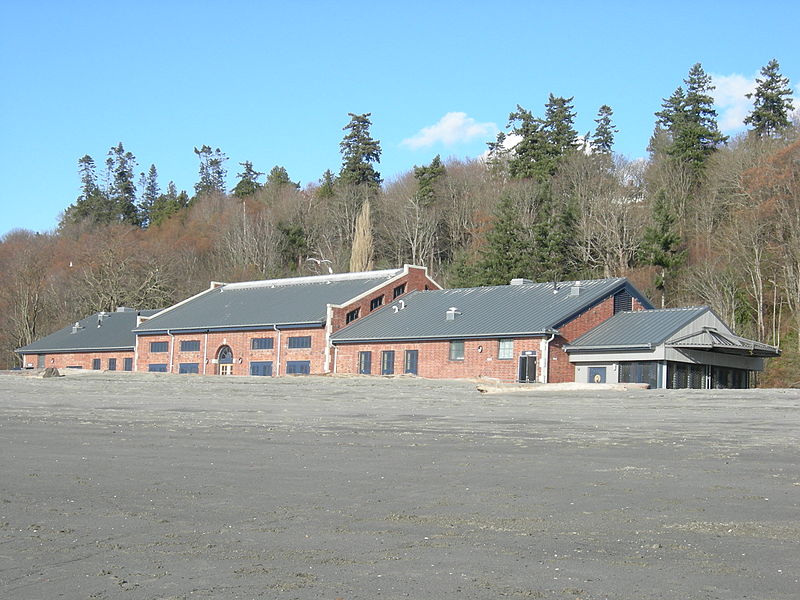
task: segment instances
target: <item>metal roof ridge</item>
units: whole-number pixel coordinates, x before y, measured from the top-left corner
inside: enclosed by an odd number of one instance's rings
[[[251,281],[230,283],[225,284],[222,288],[227,290],[264,287],[298,285],[300,284],[333,282],[338,281],[350,281],[362,279],[375,279],[383,277],[391,277],[403,272],[402,268],[373,271],[353,272],[345,273],[309,276]]]

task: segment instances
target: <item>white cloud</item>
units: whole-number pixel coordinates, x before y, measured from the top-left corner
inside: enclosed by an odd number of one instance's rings
[[[436,124],[423,128],[413,136],[402,141],[401,145],[414,149],[430,147],[436,144],[441,144],[445,146],[449,146],[473,140],[474,138],[492,136],[498,131],[497,124],[490,122],[480,124],[463,112],[451,112],[444,115]]]
[[[716,106],[719,110],[718,123],[720,130],[724,132],[731,132],[743,128],[743,121],[752,108],[752,100],[747,98],[746,94],[751,93],[756,89],[755,76],[748,78],[740,74],[724,75],[712,75],[713,84],[717,87],[712,93],[714,97]]]

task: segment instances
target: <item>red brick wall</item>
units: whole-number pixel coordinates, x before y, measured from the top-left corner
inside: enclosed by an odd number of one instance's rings
[[[84,369],[91,370],[93,359],[101,359],[101,370],[108,370],[108,359],[113,358],[117,358],[116,370],[122,371],[124,364],[124,358],[134,358],[134,351],[112,351],[110,352],[56,353],[50,353],[45,355],[45,367],[52,367],[60,369],[64,369],[69,366],[79,366]],[[38,354],[27,354],[23,356],[23,366],[32,365],[33,368],[37,368],[38,362]]]
[[[221,346],[228,345],[233,353],[233,375],[250,375],[250,361],[273,361],[273,375],[285,375],[287,361],[310,361],[311,374],[320,374],[324,372],[325,347],[325,332],[323,328],[302,328],[304,329],[268,330],[221,332],[211,332],[207,334],[207,343],[205,333],[174,333],[172,367],[171,372],[178,373],[180,363],[199,363],[199,374],[217,374],[217,365],[213,363]],[[150,342],[165,341],[170,343],[170,335],[137,335],[138,356],[135,370],[147,373],[149,363],[163,363],[169,365],[170,353],[150,353]],[[288,338],[298,336],[311,336],[311,349],[288,349]],[[273,349],[265,350],[251,350],[251,338],[273,337]],[[201,348],[196,352],[180,352],[180,340],[198,340]],[[279,336],[280,338],[280,366],[278,366]]]
[[[449,361],[449,341],[424,341],[397,343],[388,342],[378,343],[343,344],[336,346],[336,372],[342,374],[358,374],[358,355],[360,351],[372,351],[372,375],[381,375],[381,351],[395,350],[395,374],[401,374],[403,370],[404,350],[415,349],[419,350],[418,365],[418,375],[427,378],[495,378],[505,382],[517,381],[518,373],[518,360],[522,351],[535,351],[537,358],[537,379],[542,380],[541,338],[516,338],[514,344],[514,359],[502,360],[497,358],[499,343],[498,339],[465,340],[464,361]],[[560,334],[550,343],[548,382],[574,382],[574,369],[562,347],[613,316],[613,297],[609,297],[561,327]],[[633,310],[642,310],[643,306],[634,297],[632,306]],[[482,352],[477,352],[480,345]]]
[[[538,359],[541,346],[541,338],[522,338],[514,340],[514,359],[498,359],[499,339],[484,339],[464,340],[464,360],[449,360],[450,341],[426,341],[395,343],[374,343],[342,344],[336,346],[336,372],[340,374],[358,374],[358,356],[360,351],[372,351],[372,375],[381,375],[381,351],[386,350],[395,350],[395,374],[403,374],[405,350],[418,349],[418,375],[422,377],[447,379],[454,378],[493,378],[508,382],[516,381],[518,374],[518,359],[521,351],[535,351]]]
[[[371,313],[370,307],[372,299],[382,295],[384,296],[382,307],[389,305],[393,300],[393,289],[400,285],[406,283],[406,290],[404,295],[412,291],[428,289],[440,289],[427,275],[426,269],[418,267],[409,267],[408,274],[383,286],[372,291],[364,297],[356,301],[338,308],[332,308],[331,333],[338,331],[347,325],[346,320],[346,314],[355,309],[359,309],[359,319]]]
[[[563,350],[563,346],[570,343],[608,319],[613,315],[613,297],[609,297],[559,328],[560,335],[555,338],[550,346],[550,360],[548,381],[554,383],[575,381],[575,367],[569,360],[568,354]],[[644,310],[644,306],[634,297],[632,303],[632,310]]]

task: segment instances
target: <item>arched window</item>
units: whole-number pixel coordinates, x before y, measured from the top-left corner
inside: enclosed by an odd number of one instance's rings
[[[217,356],[219,364],[233,364],[233,354],[231,349],[228,345],[223,345],[218,351]]]

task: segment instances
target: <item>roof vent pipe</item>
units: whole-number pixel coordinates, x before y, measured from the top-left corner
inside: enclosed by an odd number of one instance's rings
[[[399,299],[399,309],[402,310],[405,308],[405,301],[401,299],[400,301]]]

